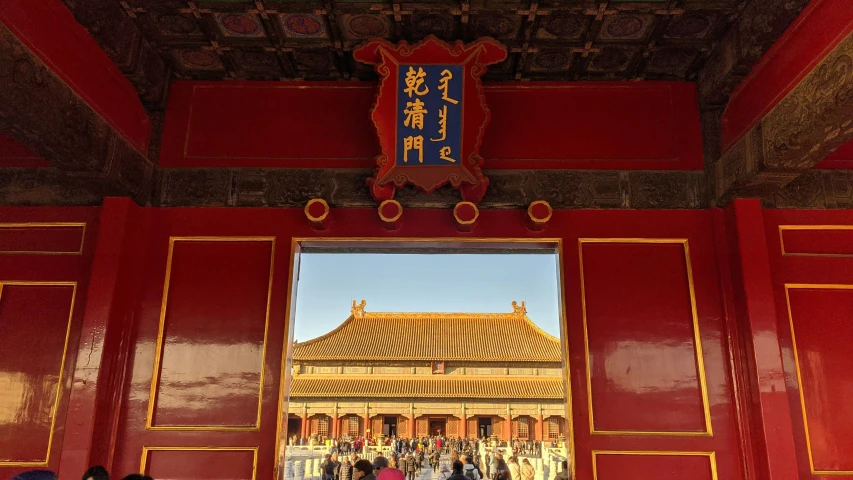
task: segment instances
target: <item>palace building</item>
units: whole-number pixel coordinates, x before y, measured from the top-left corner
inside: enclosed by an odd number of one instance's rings
[[[483,437],[495,435],[499,439],[555,440],[565,433],[566,406],[561,341],[542,331],[527,317],[524,303],[512,302],[513,311],[509,313],[408,313],[366,312],[363,302],[353,305],[351,315],[339,326],[323,336],[295,345],[293,351],[293,373],[289,405],[288,438],[392,435],[410,437],[441,434],[451,437]]]

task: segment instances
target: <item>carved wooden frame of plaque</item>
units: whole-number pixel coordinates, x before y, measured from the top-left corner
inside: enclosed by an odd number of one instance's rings
[[[460,191],[463,200],[478,204],[482,199],[490,181],[482,173],[483,158],[478,154],[485,130],[490,120],[490,112],[486,104],[481,78],[486,71],[486,66],[503,61],[507,56],[507,48],[491,38],[483,38],[469,44],[460,41],[450,44],[431,35],[412,46],[403,41],[395,45],[383,39],[372,39],[354,50],[353,55],[356,61],[373,65],[380,78],[380,84],[371,115],[380,143],[382,153],[376,158],[377,166],[375,173],[367,182],[372,197],[377,203],[393,198],[396,190],[407,185],[413,185],[429,194],[447,184]],[[461,65],[463,69],[462,89],[464,101],[462,108],[462,137],[459,164],[447,165],[401,166],[396,164],[397,120],[397,90],[401,64],[440,65]]]

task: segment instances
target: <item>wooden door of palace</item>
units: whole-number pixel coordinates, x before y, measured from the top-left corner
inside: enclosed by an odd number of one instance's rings
[[[570,362],[576,471],[578,479],[617,480],[708,480],[744,478],[734,405],[725,319],[720,298],[711,213],[670,212],[666,214],[619,212],[603,217],[597,212],[578,212],[573,222],[577,229],[564,236],[563,270]],[[611,216],[612,222],[600,221]]]
[[[147,251],[137,251],[140,275],[120,423],[116,436],[114,470],[122,474],[141,470],[158,478],[253,479],[281,478],[278,432],[288,426],[284,415],[288,372],[281,365],[287,346],[293,238],[386,239],[429,238],[544,239],[562,244],[562,273],[569,365],[573,460],[577,480],[743,479],[728,360],[724,314],[720,300],[711,211],[555,211],[546,232],[529,231],[515,211],[483,210],[474,233],[457,232],[450,211],[410,209],[398,230],[386,231],[372,209],[334,210],[335,222],[327,231],[313,231],[301,209],[147,209],[147,229],[139,235]],[[452,435],[455,425],[428,425]]]

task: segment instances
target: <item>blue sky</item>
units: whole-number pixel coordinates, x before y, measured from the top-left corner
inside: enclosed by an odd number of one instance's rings
[[[528,317],[546,332],[559,337],[559,304],[556,254],[346,254],[307,253],[300,256],[300,270],[297,290],[295,339],[305,341],[328,332],[349,317],[352,300],[367,300],[366,312],[511,312],[511,301],[526,301]]]

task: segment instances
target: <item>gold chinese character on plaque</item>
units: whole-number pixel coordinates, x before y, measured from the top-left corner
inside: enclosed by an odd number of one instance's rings
[[[424,115],[429,112],[424,108],[424,104],[421,100],[416,98],[413,102],[406,102],[406,108],[403,112],[406,116],[404,122],[404,126],[416,129],[423,130],[424,126]]]
[[[423,164],[423,136],[417,135],[419,136],[409,136],[404,138],[404,162],[408,164],[408,157],[409,151],[413,150],[418,153],[418,162]]]
[[[420,96],[426,95],[429,91],[428,85],[425,85],[426,77],[426,73],[422,67],[420,67],[416,70],[410,65],[406,73],[405,80],[406,87],[404,91],[411,99],[413,94]]]

